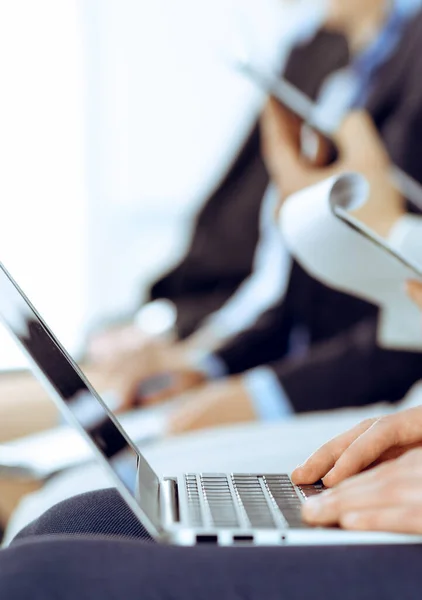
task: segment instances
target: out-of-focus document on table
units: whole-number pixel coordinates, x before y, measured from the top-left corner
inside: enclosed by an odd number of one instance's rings
[[[420,324],[420,312],[405,294],[405,280],[422,278],[422,257],[403,257],[385,241],[354,218],[349,212],[357,208],[367,200],[369,188],[365,178],[356,174],[344,174],[330,179],[292,195],[286,199],[280,214],[280,226],[286,245],[291,253],[307,272],[328,286],[361,298],[379,306],[381,310],[378,331],[378,339],[381,346],[389,348],[402,348],[422,351],[422,338]]]
[[[0,476],[45,479],[65,469],[77,466],[95,459],[93,452],[90,446],[78,431],[67,425],[63,425],[51,430],[22,438],[0,446]],[[139,445],[144,445],[162,436],[165,433],[172,402],[167,405],[163,405],[148,409],[141,409],[124,414],[118,416],[122,426],[134,442]]]

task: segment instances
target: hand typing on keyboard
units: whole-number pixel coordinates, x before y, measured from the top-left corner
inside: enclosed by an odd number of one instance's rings
[[[410,533],[422,533],[422,407],[417,407],[378,419],[367,420],[322,446],[302,465],[293,472],[292,479],[295,484],[309,484],[322,478],[324,484],[331,489],[306,502],[302,515],[305,521],[317,525],[339,525],[348,529]]]

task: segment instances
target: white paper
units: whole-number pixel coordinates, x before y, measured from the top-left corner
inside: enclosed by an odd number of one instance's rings
[[[378,331],[378,340],[381,347],[422,351],[422,329],[420,312],[405,293],[405,280],[416,278],[415,272],[401,263],[398,259],[359,232],[352,229],[335,214],[335,210],[347,211],[357,207],[366,201],[368,193],[368,184],[364,178],[355,174],[345,174],[328,180],[292,195],[285,201],[280,216],[280,226],[286,244],[292,254],[305,270],[328,286],[361,298],[380,306],[381,310]],[[422,273],[422,257],[409,257]],[[376,234],[371,234],[374,240],[380,240]]]

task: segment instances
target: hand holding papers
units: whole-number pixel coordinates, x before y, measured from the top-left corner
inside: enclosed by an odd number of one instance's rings
[[[297,131],[289,113],[275,101],[269,101],[262,120],[263,148],[267,167],[273,179],[277,184],[282,198],[331,177],[347,172],[358,172],[365,176],[371,185],[370,201],[361,204],[358,209],[358,219],[383,237],[387,236],[396,222],[405,212],[404,196],[391,183],[391,168],[389,158],[370,116],[363,112],[350,113],[344,121],[335,136],[339,154],[338,161],[327,167],[321,167],[304,160],[301,154],[300,145]]]
[[[280,225],[286,244],[294,256],[305,269],[322,282],[329,286],[362,298],[380,306],[381,312],[378,335],[380,344],[385,347],[402,348],[422,350],[422,342],[420,334],[420,314],[417,308],[406,295],[405,282],[409,279],[422,279],[422,255],[419,262],[402,257],[389,244],[349,213],[364,206],[370,189],[364,178],[358,175],[348,174],[334,177],[290,196],[285,202],[280,214]]]
[[[405,293],[405,280],[422,276],[422,267],[418,267],[418,261],[422,262],[422,244],[413,244],[413,249],[406,248],[406,259],[398,254],[392,245],[385,241],[406,216],[405,198],[413,199],[415,190],[412,182],[410,196],[408,177],[397,177],[398,169],[392,168],[388,155],[369,115],[363,112],[350,113],[334,136],[339,152],[338,160],[329,166],[321,167],[304,160],[301,154],[297,127],[289,112],[275,100],[270,100],[262,120],[263,146],[267,168],[280,191],[281,203],[280,223],[286,245],[306,270],[327,285],[366,300],[381,307],[379,327],[379,343],[385,347],[422,350],[418,313]],[[349,172],[355,172],[361,175],[343,175]],[[414,249],[421,247],[420,255]],[[396,183],[392,184],[392,174]]]

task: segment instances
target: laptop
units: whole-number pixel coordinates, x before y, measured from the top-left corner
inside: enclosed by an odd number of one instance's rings
[[[66,418],[91,446],[97,458],[112,478],[118,491],[149,534],[158,541],[180,545],[215,544],[225,546],[240,545],[304,545],[374,543],[409,543],[422,542],[422,536],[415,536],[360,532],[348,532],[335,528],[313,528],[301,522],[300,509],[306,499],[322,492],[323,486],[320,481],[314,485],[294,486],[287,474],[267,473],[183,473],[159,477],[91,384],[54,335],[2,264],[0,262],[0,318],[29,359],[33,371],[43,384]]]

